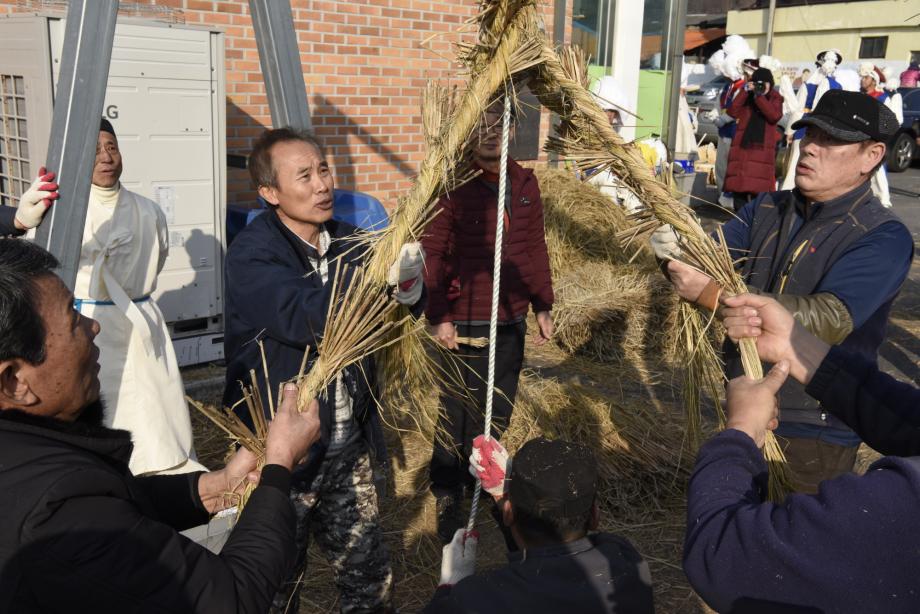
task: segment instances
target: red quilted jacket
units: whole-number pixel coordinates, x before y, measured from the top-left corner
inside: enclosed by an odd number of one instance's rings
[[[775,165],[776,145],[780,135],[776,127],[777,122],[782,118],[783,97],[776,90],[772,89],[768,94],[755,97],[755,103],[766,119],[766,123],[763,143],[746,149],[741,147],[742,138],[753,109],[745,104],[750,94],[743,89],[738,93],[727,113],[735,118],[738,126],[730,148],[723,191],[752,193],[771,192],[775,190]]]
[[[488,322],[490,318],[495,231],[497,208],[497,179],[492,187],[485,177],[478,177],[441,198],[438,204],[439,213],[430,224],[422,241],[426,254],[425,282],[428,290],[427,320],[433,324],[448,322]],[[502,257],[499,314],[499,322],[509,322],[526,315],[529,304],[535,312],[551,310],[554,298],[544,231],[543,209],[538,182],[532,170],[523,168],[512,160],[509,164],[509,179],[511,187],[510,213],[506,213]]]

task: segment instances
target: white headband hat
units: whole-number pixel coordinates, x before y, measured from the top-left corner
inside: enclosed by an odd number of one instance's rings
[[[772,72],[776,73],[782,70],[782,64],[777,58],[767,55],[761,55],[758,63],[760,68],[766,68]]]
[[[602,76],[591,86],[591,92],[602,109],[609,110],[624,111],[628,113],[632,111],[629,99],[624,91],[613,76]]]

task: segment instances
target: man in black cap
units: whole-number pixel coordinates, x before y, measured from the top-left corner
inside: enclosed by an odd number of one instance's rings
[[[458,612],[526,612],[530,614],[566,612],[595,613],[641,613],[654,611],[649,569],[646,563],[628,540],[609,533],[588,533],[597,528],[599,518],[596,496],[598,473],[596,461],[590,450],[581,445],[538,438],[527,442],[510,462],[507,453],[498,441],[480,436],[474,441],[470,470],[482,481],[483,489],[495,498],[502,510],[503,519],[521,550],[510,554],[508,566],[473,576],[478,535],[459,528],[452,542],[444,547],[440,586],[424,612],[451,613]],[[509,464],[510,478],[504,480]]]
[[[761,194],[721,228],[727,245],[738,260],[741,273],[750,291],[773,296],[809,330],[828,343],[841,346],[874,362],[885,334],[890,308],[908,274],[913,256],[913,238],[903,223],[874,197],[869,180],[885,158],[885,143],[897,128],[896,118],[888,108],[865,94],[833,89],[824,94],[813,112],[792,126],[805,131],[796,168],[796,189]],[[780,389],[780,437],[797,491],[815,493],[821,481],[852,471],[860,438],[847,426],[808,396],[800,383],[789,381]],[[657,256],[669,260],[668,273],[681,297],[714,310],[720,289],[712,279],[680,262],[680,243],[668,227],[661,227],[651,239]],[[743,373],[736,346],[727,341],[724,352],[727,374],[730,379]]]

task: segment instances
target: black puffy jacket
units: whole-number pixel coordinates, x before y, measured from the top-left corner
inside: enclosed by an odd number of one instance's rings
[[[278,466],[268,466],[220,555],[214,554],[176,532],[209,520],[196,491],[200,474],[135,478],[126,466],[132,447],[128,432],[56,422],[11,411],[0,411],[0,541],[0,612],[193,612],[200,613],[265,612],[294,559],[294,511],[288,496],[290,473]]]
[[[25,233],[16,228],[14,224],[16,209],[11,207],[4,206],[0,206],[0,237],[11,236],[18,236]]]

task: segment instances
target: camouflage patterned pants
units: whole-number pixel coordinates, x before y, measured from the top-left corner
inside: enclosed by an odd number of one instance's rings
[[[307,553],[311,534],[332,566],[343,613],[386,612],[391,606],[392,573],[388,553],[383,543],[378,517],[377,498],[369,454],[363,441],[359,440],[343,449],[337,456],[324,460],[308,492],[300,492],[295,488],[290,492],[297,516],[297,536],[298,558],[293,573],[273,602],[271,613],[298,612],[300,579],[306,571]]]

